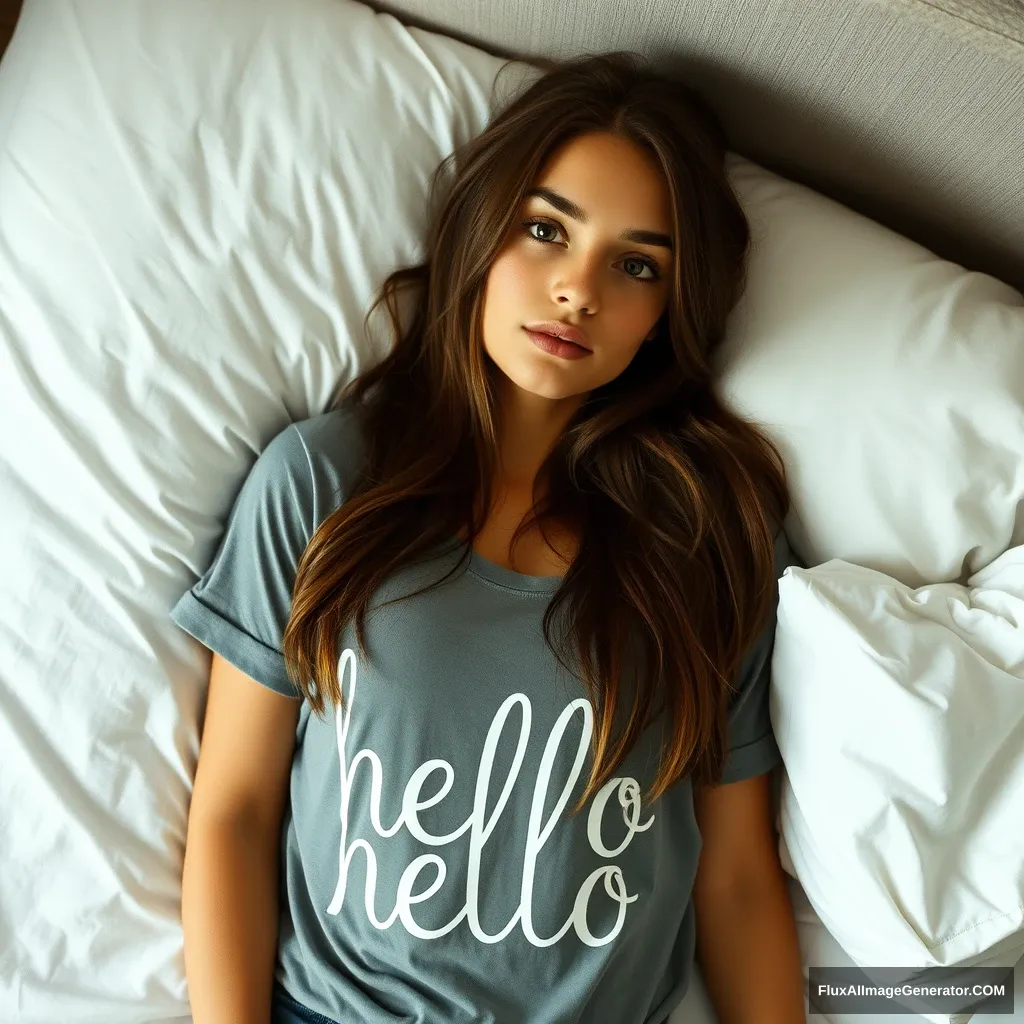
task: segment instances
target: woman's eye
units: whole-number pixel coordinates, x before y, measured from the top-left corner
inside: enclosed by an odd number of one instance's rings
[[[547,230],[557,235],[559,230],[552,224],[545,221],[534,220],[526,222],[523,226],[526,230],[535,240],[547,242],[554,240],[551,238],[544,238],[532,233],[531,229],[536,227]]]
[[[623,265],[633,264],[641,269],[639,273],[626,272],[631,276],[635,277],[639,280],[652,281],[658,280],[660,276],[658,272],[654,266],[646,261],[635,257],[629,257],[623,261]],[[651,276],[647,277],[641,277],[640,274],[645,268],[651,272]]]

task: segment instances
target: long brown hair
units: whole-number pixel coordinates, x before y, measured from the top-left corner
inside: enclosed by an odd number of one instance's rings
[[[698,785],[719,781],[727,749],[727,711],[744,655],[768,622],[774,602],[774,538],[789,508],[785,471],[780,453],[757,429],[725,408],[713,390],[709,363],[744,286],[749,225],[723,169],[727,138],[713,112],[694,89],[647,68],[637,53],[617,52],[544,64],[545,73],[493,118],[486,129],[443,161],[431,181],[427,262],[391,273],[367,315],[385,303],[395,342],[388,356],[342,388],[335,404],[351,404],[367,448],[362,474],[342,505],[322,522],[300,559],[283,646],[289,673],[317,715],[343,703],[337,672],[341,631],[354,617],[358,642],[365,658],[365,616],[370,599],[387,578],[462,533],[469,541],[453,572],[465,563],[491,508],[497,484],[496,394],[482,341],[482,299],[488,269],[520,213],[525,194],[551,150],[578,135],[602,130],[631,140],[655,156],[669,189],[677,257],[669,301],[654,340],[643,345],[623,373],[588,395],[541,469],[548,489],[516,531],[516,540],[532,525],[573,524],[580,548],[543,615],[544,640],[585,685],[594,709],[593,770],[574,813],[613,775],[648,725],[661,721],[663,757],[648,799],[655,799],[686,773]],[[406,327],[402,326],[401,291],[411,297]],[[556,644],[551,638],[558,613],[566,623]]]

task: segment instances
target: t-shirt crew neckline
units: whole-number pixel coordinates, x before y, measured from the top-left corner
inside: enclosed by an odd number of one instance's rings
[[[520,573],[491,561],[480,554],[474,549],[470,547],[470,560],[469,569],[476,575],[492,583],[507,589],[541,593],[554,593],[562,582],[563,576],[534,576]],[[455,537],[456,543],[462,545],[466,543],[460,539]]]

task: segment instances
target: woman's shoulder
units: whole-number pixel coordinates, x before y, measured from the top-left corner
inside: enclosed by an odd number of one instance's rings
[[[345,464],[359,460],[362,448],[356,416],[350,406],[335,406],[326,411],[295,422],[291,425],[311,459],[332,464]]]
[[[277,466],[280,476],[295,479],[304,477],[308,480],[315,521],[321,521],[341,504],[351,491],[362,462],[362,444],[357,422],[350,409],[337,407],[288,424],[273,440],[265,452]]]

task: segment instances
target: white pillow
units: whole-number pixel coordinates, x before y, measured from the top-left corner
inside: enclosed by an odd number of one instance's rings
[[[0,427],[0,950],[0,1021],[119,1024],[188,1014],[179,913],[181,867],[208,653],[172,623],[168,609],[210,562],[234,494],[258,453],[287,422],[321,411],[338,381],[350,379],[376,357],[361,328],[372,296],[388,270],[419,258],[429,176],[443,157],[486,125],[499,59],[451,39],[410,28],[348,0],[29,3],[0,73],[0,278],[3,282]],[[515,68],[497,82],[502,90],[516,87]]]
[[[857,965],[914,968],[974,964],[1024,945],[1024,545],[1009,550],[963,585],[946,582],[913,590],[877,571],[836,560],[808,569],[788,568],[779,583],[779,611],[773,660],[772,721],[785,764],[778,814],[784,862],[798,879],[822,922]]]
[[[735,311],[717,364],[727,402],[742,414],[761,422],[782,450],[790,476],[794,507],[784,526],[794,550],[808,566],[836,558],[877,569],[909,585],[954,580],[960,582],[1024,538],[1024,298],[1009,285],[938,258],[923,247],[805,187],[730,154],[731,178],[749,216],[753,236],[748,289]]]

